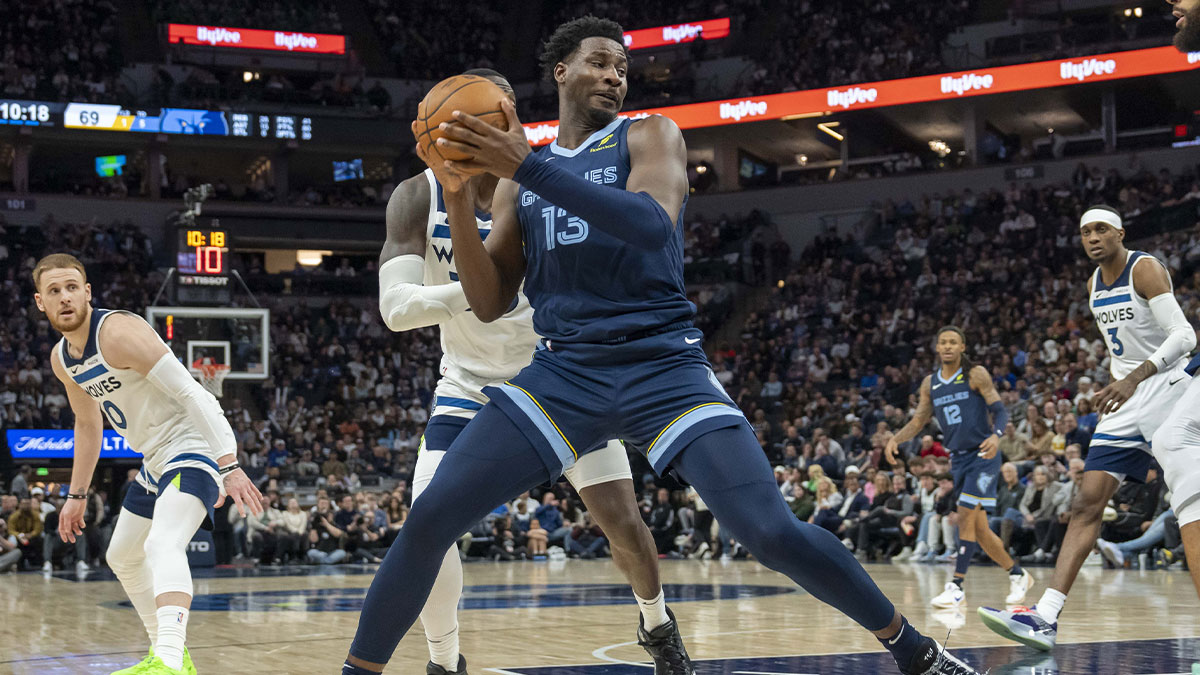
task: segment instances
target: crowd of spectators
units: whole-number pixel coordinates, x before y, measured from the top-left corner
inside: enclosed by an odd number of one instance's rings
[[[334,0],[307,0],[303,2],[282,2],[274,1],[247,3],[234,0],[154,0],[149,14],[156,24],[175,23],[289,31],[306,31],[337,34],[342,32],[342,25]]]
[[[480,3],[463,3],[450,0],[430,0],[420,3],[398,2],[391,0],[366,0],[366,7],[389,58],[396,66],[402,78],[436,80],[473,68],[495,68],[503,35],[503,12],[501,7]]]
[[[1012,418],[1001,448],[1007,462],[994,526],[1015,551],[1034,561],[1053,560],[1096,417],[1089,399],[1109,380],[1106,348],[1090,321],[1083,285],[1092,268],[1079,250],[1076,222],[1083,205],[1106,201],[1127,214],[1134,242],[1139,222],[1167,209],[1189,209],[1193,223],[1200,193],[1194,173],[1153,173],[1135,165],[1125,173],[1079,167],[1070,183],[931,195],[878,206],[878,220],[848,235],[824,234],[793,259],[789,251],[771,252],[777,234],[766,215],[689,221],[684,232],[693,261],[719,258],[733,243],[751,281],[772,281],[762,306],[712,356],[715,375],[745,412],[797,517],[828,527],[866,558],[910,548],[920,560],[954,553],[953,505],[949,501],[948,460],[933,427],[902,448],[907,462],[894,468],[881,463],[881,450],[912,408],[916,386],[934,366],[928,342],[939,325],[957,323],[969,334],[969,358],[989,368]],[[227,513],[228,533],[221,529],[222,550],[264,562],[375,560],[398,526],[437,374],[440,350],[435,329],[387,332],[369,298],[318,300],[272,295],[272,377],[223,401],[237,438],[240,463],[268,496],[269,515],[248,521]],[[0,326],[0,416],[6,426],[69,428],[71,415],[43,356],[58,338],[31,303],[30,269],[47,249],[75,251],[89,267],[96,305],[141,308],[160,281],[147,238],[133,225],[62,224],[51,220],[38,229],[0,228],[0,260],[9,320]],[[506,506],[473,528],[462,554],[506,560],[562,552],[587,558],[605,554],[607,542],[567,486]],[[713,522],[700,499],[650,479],[641,494],[644,515],[663,556],[745,555]],[[1128,560],[1150,538],[1170,552],[1171,530],[1160,492],[1120,494],[1103,545],[1112,561]],[[1189,317],[1200,311],[1200,227],[1146,237],[1137,244],[1167,262],[1176,280],[1176,293]],[[693,287],[703,317],[731,303],[718,286]],[[343,260],[334,266],[333,277],[370,275],[372,267]],[[290,501],[293,496],[317,496],[317,506],[301,520]],[[22,547],[33,563],[70,552]],[[91,548],[78,558],[94,565]]]
[[[112,103],[127,99],[128,93],[120,82],[119,75],[123,63],[117,29],[117,10],[112,0],[9,0],[0,4],[0,23],[3,39],[3,58],[0,67],[0,95],[7,98],[50,101],[78,101]]]

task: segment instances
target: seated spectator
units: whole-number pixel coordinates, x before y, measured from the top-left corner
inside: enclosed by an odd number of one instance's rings
[[[1009,550],[1014,532],[1020,526],[1025,517],[1019,508],[1026,489],[1020,482],[1016,465],[1012,462],[1005,462],[1001,467],[1000,482],[997,488],[996,506],[989,518],[989,527],[999,535],[1006,550]]]
[[[56,495],[48,502],[56,509],[46,514],[43,524],[43,531],[50,534],[43,537],[43,572],[52,572],[54,568],[54,561],[58,559],[62,560],[66,552],[74,551],[76,571],[80,573],[88,571],[87,539],[83,536],[77,536],[74,544],[62,540],[58,535],[60,511],[66,499]]]
[[[319,498],[317,506],[310,518],[308,537],[310,547],[305,554],[309,563],[325,565],[341,563],[348,557],[348,553],[343,547],[343,542],[346,536],[345,532],[334,523],[334,514],[327,499]]]
[[[0,519],[0,573],[12,571],[16,571],[22,556],[22,552],[19,547],[17,538],[9,533],[7,520]]]
[[[547,533],[547,542],[552,545],[557,544],[561,545],[567,534],[571,531],[569,527],[565,526],[560,504],[553,492],[547,492],[543,497],[542,504],[533,515]]]
[[[535,559],[546,556],[547,552],[548,532],[541,525],[540,521],[536,517],[529,520],[529,528],[525,533],[530,556]]]
[[[1174,517],[1167,490],[1160,490],[1153,520],[1144,521],[1139,527],[1140,535],[1135,538],[1123,542],[1115,543],[1103,538],[1098,539],[1097,546],[1106,559],[1118,569],[1124,568],[1127,560],[1142,553],[1147,553],[1164,543],[1170,522]]]
[[[670,492],[665,488],[660,488],[657,492],[656,501],[649,514],[647,524],[654,539],[657,551],[661,554],[669,553],[675,549],[674,539],[678,529],[678,525],[675,516],[675,511],[670,500]]]
[[[1161,493],[1165,488],[1156,467],[1150,467],[1145,483],[1126,481],[1118,489],[1110,502],[1117,510],[1116,519],[1102,524],[1101,537],[1109,542],[1120,542],[1135,538],[1144,532],[1156,515]]]
[[[793,488],[793,497],[790,503],[791,510],[797,519],[808,522],[814,514],[816,507],[816,500],[814,494],[808,490],[806,484],[796,484]],[[828,478],[822,477],[821,481],[828,481],[832,483]]]
[[[42,544],[43,521],[34,510],[32,498],[19,499],[18,508],[8,519],[8,532],[15,538],[23,560],[27,567],[32,567],[42,562],[41,554]]]
[[[286,510],[282,511],[279,516],[279,524],[276,530],[276,535],[278,539],[278,556],[284,563],[301,558],[302,543],[308,530],[308,516],[300,509],[299,502],[295,497],[290,497],[287,502]]]
[[[1019,507],[1024,521],[1014,528],[1014,532],[1034,530],[1036,541],[1036,550],[1028,558],[1033,562],[1044,562],[1050,559],[1056,545],[1056,530],[1065,523],[1061,517],[1065,511],[1060,510],[1064,500],[1060,493],[1066,492],[1063,485],[1051,479],[1051,474],[1044,465],[1039,465],[1032,471],[1032,480],[1027,486]]]
[[[592,559],[604,555],[608,542],[602,531],[592,520],[590,515],[586,511],[583,515],[584,521],[582,525],[576,525],[566,539],[566,547],[568,554],[572,554],[582,559]],[[659,494],[661,501],[663,493],[667,492],[664,488]],[[670,544],[673,550],[674,541]],[[669,492],[667,503],[669,508]],[[656,536],[656,545],[658,540]]]
[[[487,555],[495,561],[510,561],[519,558],[523,560],[526,556],[527,550],[524,545],[525,535],[513,527],[510,517],[502,516],[494,519],[492,523],[492,541]],[[571,540],[569,534],[567,538],[569,552]]]
[[[815,504],[815,511],[807,518],[808,522],[819,526],[833,533],[837,533],[843,519],[838,512],[844,501],[843,495],[838,492],[832,480],[826,478],[818,483]],[[796,513],[795,505],[792,512]]]
[[[930,435],[922,436],[921,443],[921,447],[918,454],[923,457],[949,457],[949,453],[945,449],[940,442],[938,442]]]

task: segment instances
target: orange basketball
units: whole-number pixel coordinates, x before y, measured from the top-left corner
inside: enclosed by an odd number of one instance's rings
[[[507,119],[501,107],[501,101],[507,97],[498,86],[484,77],[473,75],[456,75],[441,81],[430,90],[419,105],[416,123],[417,141],[425,152],[434,158],[456,161],[469,159],[468,155],[436,146],[436,140],[443,135],[438,126],[444,122],[454,122],[452,114],[456,109],[472,115],[501,130],[508,130]]]

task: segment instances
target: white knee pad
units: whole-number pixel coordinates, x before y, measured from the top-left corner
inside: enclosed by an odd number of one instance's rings
[[[169,485],[160,492],[156,501],[154,517],[144,545],[145,556],[154,578],[154,592],[156,596],[171,592],[179,592],[192,595],[193,589],[186,552],[188,544],[205,517],[207,510],[198,497],[180,492],[174,485]]]

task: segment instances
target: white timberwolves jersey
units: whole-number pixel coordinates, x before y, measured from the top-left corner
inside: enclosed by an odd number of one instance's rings
[[[88,340],[82,359],[71,358],[65,337],[55,346],[68,375],[98,403],[114,430],[124,438],[132,449],[142,454],[146,467],[155,480],[169,461],[173,466],[216,467],[215,454],[191,422],[182,406],[167,397],[149,380],[134,370],[115,368],[106,361],[100,349],[98,339],[101,326],[116,311],[93,308]],[[190,462],[184,455],[195,457]]]
[[[530,363],[539,338],[532,328],[533,310],[523,293],[518,292],[514,305],[504,316],[489,324],[479,321],[472,312],[462,313],[440,326],[440,335],[443,354],[440,372],[456,379],[483,382],[491,382],[512,377]],[[424,172],[430,184],[430,208],[428,217],[424,285],[429,286],[446,284],[459,280],[453,258],[450,232],[441,189],[430,169]],[[484,220],[484,214],[477,214],[477,228],[485,240],[492,227],[490,216]]]
[[[1111,356],[1110,372],[1114,379],[1123,379],[1152,356],[1167,338],[1167,333],[1154,319],[1147,299],[1138,295],[1133,286],[1132,272],[1135,266],[1144,261],[1148,264],[1161,264],[1149,254],[1138,251],[1129,251],[1125,267],[1120,275],[1111,286],[1103,283],[1099,267],[1093,275],[1090,307]],[[1184,361],[1182,357],[1178,362],[1159,371],[1164,372],[1181,367]]]

